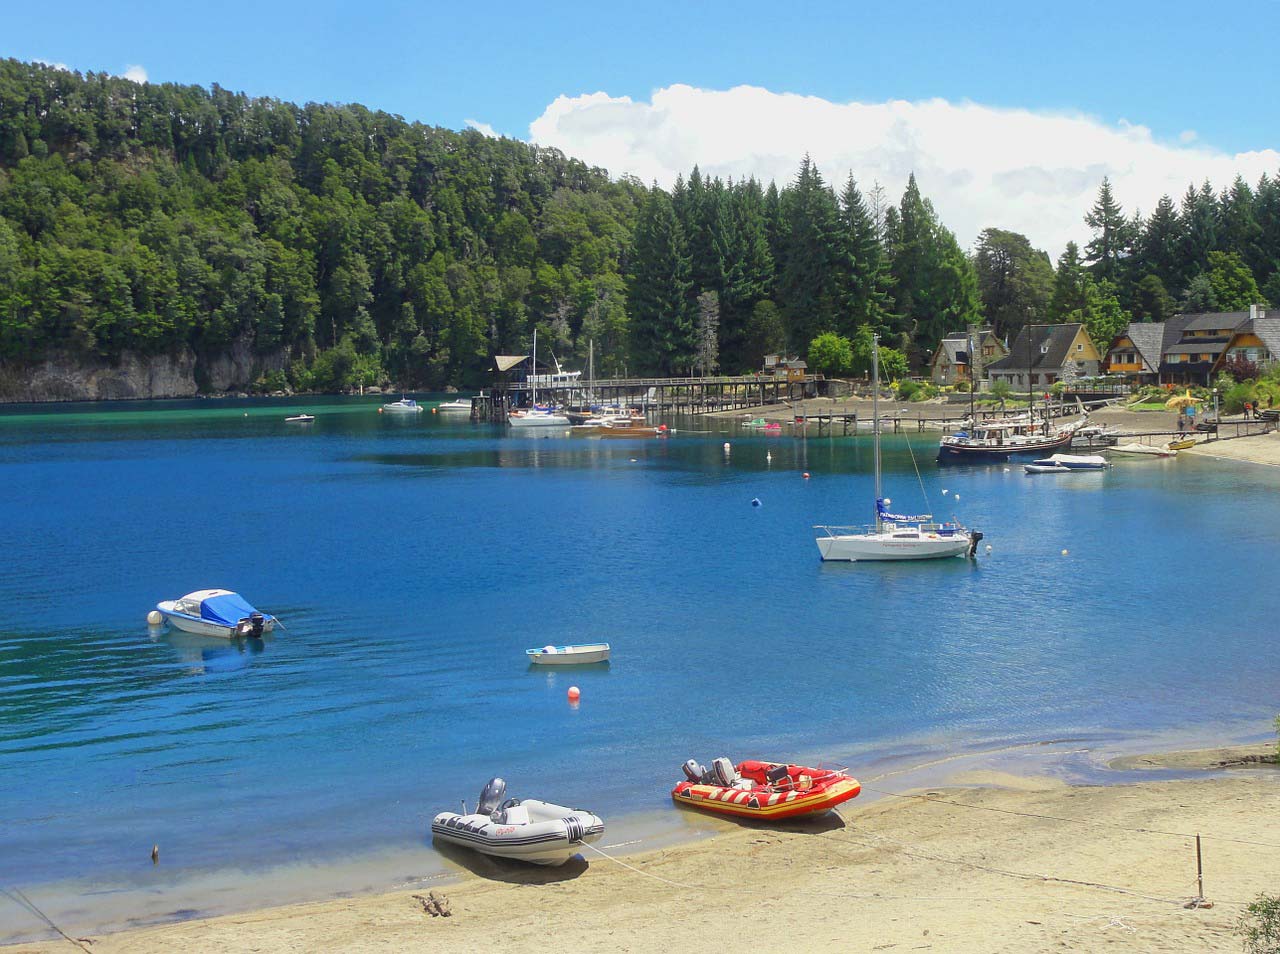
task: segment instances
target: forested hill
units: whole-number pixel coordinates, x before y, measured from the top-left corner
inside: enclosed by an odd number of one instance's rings
[[[188,346],[198,355],[246,340],[258,354],[287,353],[304,384],[327,389],[386,374],[397,383],[434,387],[480,380],[490,352],[524,351],[533,316],[555,325],[562,341],[588,333],[609,356],[622,354],[626,308],[621,266],[642,188],[544,148],[425,126],[356,105],[293,104],[193,86],[153,84],[4,60],[0,62],[0,358],[26,363],[53,354],[112,359],[127,351],[157,354]]]
[[[695,168],[668,191],[594,169],[551,149],[421,125],[356,105],[296,105],[201,87],[146,83],[0,59],[0,399],[20,392],[10,384],[45,358],[67,365],[176,367],[190,390],[287,386],[328,390],[375,382],[426,388],[480,385],[492,354],[526,352],[535,326],[547,351],[580,368],[593,342],[597,375],[751,371],[765,353],[787,349],[834,373],[860,370],[872,330],[921,368],[942,334],[981,319],[1009,338],[1027,321],[1083,321],[1101,347],[1129,320],[1160,320],[1177,311],[1236,310],[1267,299],[1280,307],[1280,178],[1263,176],[1255,188],[1238,179],[1224,191],[1191,184],[1179,203],[1165,196],[1148,217],[1126,214],[1103,179],[1094,208],[1080,211],[1092,238],[1068,245],[1056,266],[1020,234],[989,227],[966,254],[911,177],[899,202],[849,179],[832,187],[807,157],[785,186],[705,177]],[[826,331],[861,345],[809,348]]]

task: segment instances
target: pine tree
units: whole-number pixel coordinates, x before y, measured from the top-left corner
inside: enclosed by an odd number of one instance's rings
[[[1158,279],[1164,289],[1180,289],[1185,279],[1182,274],[1180,247],[1182,225],[1173,201],[1167,194],[1158,201],[1154,211],[1145,224],[1137,244],[1138,255],[1145,273]]]
[[[1262,236],[1262,230],[1256,219],[1254,194],[1242,177],[1237,175],[1230,189],[1223,192],[1219,200],[1220,246],[1223,251],[1237,254],[1250,269],[1265,267],[1265,260],[1259,242]]]
[[[1280,179],[1268,177],[1265,173],[1260,180],[1256,191],[1255,214],[1261,233],[1259,238],[1260,260],[1253,268],[1259,284],[1270,289],[1272,280],[1280,267]],[[1280,301],[1271,300],[1272,305],[1280,307]]]
[[[1068,317],[1071,313],[1084,311],[1088,307],[1087,292],[1091,281],[1080,257],[1078,246],[1073,242],[1068,242],[1063,254],[1059,258],[1056,270],[1053,293],[1049,306],[1049,321],[1057,323],[1068,321]]]
[[[851,174],[841,195],[840,222],[840,244],[841,282],[844,287],[841,304],[843,322],[838,327],[842,334],[851,335],[858,326],[870,325],[879,332],[885,330],[890,316],[891,303],[888,291],[892,284],[876,221]]]
[[[727,206],[732,217],[731,247],[726,254],[725,286],[720,297],[720,342],[721,366],[731,371],[746,370],[759,367],[758,359],[746,353],[748,325],[755,304],[770,294],[774,279],[774,265],[768,242],[763,190],[753,177],[728,189]]]
[[[1190,185],[1182,200],[1181,207],[1182,239],[1180,246],[1180,268],[1183,281],[1188,285],[1193,278],[1207,268],[1209,252],[1218,248],[1218,206],[1211,186],[1207,180],[1199,190]]]
[[[641,205],[635,231],[628,277],[628,298],[635,365],[644,373],[665,376],[689,370],[696,352],[694,316],[689,292],[691,287],[684,237],[668,196],[655,186]]]
[[[1099,280],[1119,281],[1121,274],[1121,261],[1130,252],[1131,238],[1131,225],[1125,218],[1119,203],[1114,198],[1109,178],[1104,177],[1094,207],[1085,217],[1085,222],[1095,232],[1094,237],[1086,246],[1086,260],[1091,263],[1094,277]]]
[[[804,352],[813,336],[834,326],[839,297],[836,285],[836,262],[838,211],[835,196],[826,185],[813,161],[805,155],[795,182],[783,195],[783,209],[786,232],[782,245],[778,282],[782,311],[786,321],[789,348]]]
[[[974,259],[985,314],[998,337],[1014,339],[1019,329],[1027,323],[1045,320],[1054,284],[1054,272],[1046,252],[1034,249],[1025,235],[998,229],[986,229],[980,234]]]

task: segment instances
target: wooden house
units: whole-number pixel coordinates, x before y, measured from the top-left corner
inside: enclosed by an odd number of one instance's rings
[[[1280,360],[1280,317],[1267,317],[1266,308],[1255,305],[1250,308],[1250,317],[1238,326],[1227,341],[1212,370],[1214,375],[1223,369],[1223,365],[1232,357],[1241,357],[1264,369]]]
[[[937,385],[950,386],[962,381],[971,383],[976,379],[983,380],[985,367],[1007,354],[1008,350],[989,328],[972,328],[968,330],[953,332],[941,339],[931,361],[931,380]],[[969,351],[971,339],[978,354],[972,356]]]
[[[1102,359],[1082,323],[1064,324],[1038,324],[1022,328],[1007,354],[988,366],[988,374],[992,382],[1004,380],[1016,391],[1046,389],[1059,381],[1070,382],[1079,378],[1097,375]]]

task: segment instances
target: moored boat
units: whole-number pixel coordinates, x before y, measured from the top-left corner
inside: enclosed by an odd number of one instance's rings
[[[1184,450],[1194,447],[1198,442],[1194,437],[1190,437],[1170,441],[1165,445],[1167,449],[1174,451]]]
[[[1078,455],[1056,454],[1047,458],[1039,459],[1024,465],[1024,470],[1031,474],[1105,470],[1110,464],[1105,457],[1094,455]]]
[[[1149,445],[1135,442],[1124,443],[1105,448],[1108,454],[1135,456],[1173,457],[1177,455],[1177,450],[1166,447]]]
[[[507,784],[500,778],[493,778],[483,790],[475,813],[464,813],[441,812],[432,819],[431,830],[434,839],[472,849],[485,854],[547,866],[562,865],[579,852],[583,846],[603,838],[605,828],[603,820],[592,813],[534,799],[504,799]]]
[[[198,635],[228,638],[245,637],[257,637],[272,631],[277,621],[275,617],[258,611],[238,594],[224,589],[206,589],[192,592],[176,600],[160,601],[155,609],[176,628]]]
[[[441,413],[465,413],[470,414],[472,409],[472,402],[468,399],[454,399],[454,400],[443,402],[434,409]]]
[[[541,648],[526,650],[529,662],[536,665],[556,666],[580,665],[607,662],[610,657],[610,643],[605,643],[558,646],[549,645]]]
[[[686,778],[675,786],[671,796],[677,803],[725,815],[771,820],[791,818],[825,812],[857,796],[861,790],[860,783],[842,770],[826,769],[748,759],[735,766],[726,758],[714,759],[710,770],[690,759],[683,767]]]
[[[382,405],[379,411],[387,413],[414,414],[423,412],[424,408],[413,399],[402,396],[400,400]]]
[[[286,423],[298,423],[302,424],[314,422],[315,418],[313,415],[304,413],[288,417],[285,420]]]

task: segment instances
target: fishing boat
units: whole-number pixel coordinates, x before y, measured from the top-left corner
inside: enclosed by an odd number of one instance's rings
[[[1167,447],[1150,445],[1135,442],[1123,443],[1106,448],[1107,453],[1130,456],[1167,457],[1176,456],[1178,450]]]
[[[277,621],[275,617],[258,611],[237,593],[223,589],[206,589],[192,592],[176,600],[161,601],[155,608],[170,623],[177,628],[197,635],[229,638],[246,637],[257,637],[272,631]]]
[[[522,429],[552,427],[567,429],[570,425],[569,418],[557,412],[554,408],[538,408],[537,403],[537,383],[540,376],[536,374],[537,362],[537,331],[535,327],[533,334],[531,372],[529,377],[530,389],[530,408],[524,411],[512,411],[508,416],[508,425],[514,429]]]
[[[443,402],[436,407],[436,411],[443,413],[464,413],[471,414],[472,406],[470,399],[454,399],[454,400]]]
[[[398,414],[413,414],[422,413],[424,408],[413,399],[402,396],[400,400],[382,405],[380,412]]]
[[[581,851],[583,846],[597,841],[604,836],[605,827],[602,818],[588,812],[534,799],[505,798],[506,784],[502,778],[493,778],[484,786],[475,813],[467,813],[464,801],[462,813],[441,812],[432,819],[431,830],[434,839],[474,850],[488,855],[548,866],[562,865]]]
[[[313,415],[303,413],[285,418],[285,423],[295,423],[304,424],[314,422],[315,418]]]
[[[530,664],[549,666],[562,666],[592,664],[609,661],[610,655],[610,643],[605,643],[558,646],[548,645],[541,648],[525,650]]]
[[[880,420],[878,412],[878,340],[873,340],[873,393],[875,500],[875,524],[863,527],[815,526],[824,534],[815,539],[823,561],[890,561],[932,559],[967,555],[972,557],[983,534],[954,522],[936,523],[931,514],[906,515],[889,512],[891,500],[882,495]]]
[[[666,436],[668,429],[666,425],[653,426],[630,423],[605,423],[596,429],[596,436],[607,439],[628,438],[652,438]]]
[[[973,425],[968,429],[940,438],[938,463],[991,462],[1007,461],[1013,456],[1043,456],[1069,447],[1078,431],[1087,421],[1087,417],[1053,429],[1047,420],[1040,422],[1025,421],[1003,422],[989,422]]]
[[[814,768],[792,764],[752,760],[744,761],[735,766],[726,758],[716,758],[710,770],[691,759],[683,765],[685,777],[671,792],[676,803],[730,816],[771,820],[792,818],[825,812],[857,796],[861,790],[860,783],[843,770]]]
[[[1064,473],[1080,471],[1093,471],[1104,470],[1110,465],[1105,457],[1094,455],[1078,455],[1056,454],[1047,458],[1036,460],[1024,465],[1024,470],[1030,474],[1053,473]]]

